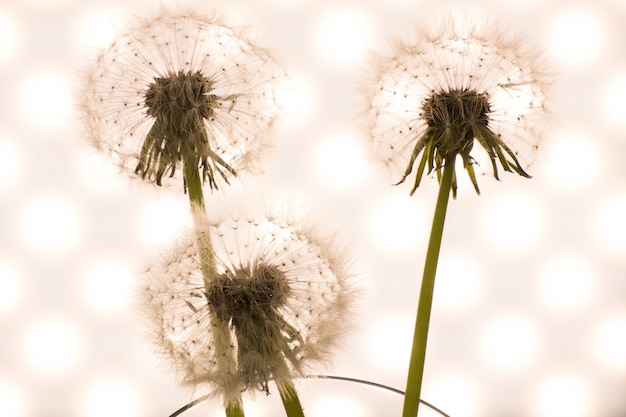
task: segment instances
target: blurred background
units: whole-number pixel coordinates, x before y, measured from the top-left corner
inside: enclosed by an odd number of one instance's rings
[[[469,184],[461,181],[458,199],[450,202],[437,280],[422,397],[454,417],[625,417],[626,408],[626,0],[565,1],[503,0],[452,2],[444,0],[227,0],[196,3],[201,9],[213,7],[256,28],[262,43],[276,49],[278,58],[286,61],[295,87],[287,99],[290,111],[277,127],[275,151],[266,156],[264,175],[243,178],[228,192],[241,195],[252,192],[266,199],[292,198],[308,206],[350,248],[363,292],[357,329],[349,335],[329,374],[365,379],[404,389],[419,284],[437,189],[436,179],[428,178],[411,198],[408,186],[391,187],[393,179],[367,156],[367,139],[355,114],[360,99],[357,87],[369,67],[369,51],[387,52],[389,37],[406,33],[417,18],[462,9],[499,18],[535,37],[558,72],[554,105],[560,112],[529,180],[508,174],[497,181],[487,175],[479,179],[482,195],[477,197]],[[189,223],[187,201],[176,193],[129,180],[85,144],[74,103],[83,69],[98,48],[106,46],[133,16],[154,15],[167,0],[1,0],[0,5],[0,415],[4,417],[165,417],[195,397],[178,386],[147,343],[134,289],[137,271]],[[379,417],[400,415],[402,397],[380,389],[336,381],[305,380],[298,384],[308,417]],[[247,417],[284,415],[277,395],[245,399]],[[186,411],[185,416],[223,416],[219,403],[210,401]],[[425,408],[423,417],[437,415]]]

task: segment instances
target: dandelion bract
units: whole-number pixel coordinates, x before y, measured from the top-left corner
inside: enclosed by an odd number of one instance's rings
[[[148,181],[163,185],[171,178],[181,178],[177,174],[186,160],[201,171],[202,178],[212,188],[243,171],[255,171],[258,154],[268,145],[268,133],[277,113],[275,98],[281,72],[269,52],[253,43],[247,30],[228,25],[220,18],[191,13],[164,12],[154,18],[137,21],[133,27],[98,54],[95,64],[87,72],[80,102],[86,122],[88,138],[98,148],[115,156],[122,168]]]
[[[439,174],[444,164],[459,155],[477,192],[478,188],[474,168],[477,160],[472,153],[475,143],[481,146],[490,161],[493,174],[498,179],[498,164],[505,170],[529,178],[527,170],[538,147],[546,118],[546,101],[549,79],[542,65],[540,54],[518,37],[512,37],[495,25],[474,25],[470,22],[451,17],[442,21],[436,30],[418,31],[412,40],[395,41],[392,56],[376,58],[378,67],[375,81],[368,97],[370,126],[375,154],[389,167],[398,183],[402,183],[415,171],[415,178],[411,194],[416,190],[424,173],[435,171]],[[456,178],[453,184],[453,196],[456,192]]]
[[[276,217],[236,218],[208,221],[200,230],[180,242],[168,255],[149,269],[144,290],[146,307],[150,314],[154,339],[181,377],[182,383],[197,390],[205,390],[223,397],[226,403],[248,388],[269,392],[268,382],[289,383],[295,378],[303,376],[314,366],[327,361],[349,326],[354,292],[349,273],[342,255],[327,240],[318,238],[312,227],[280,221]],[[213,272],[208,272],[199,253],[199,249],[212,251],[215,262]],[[216,354],[216,343],[226,338],[227,356]],[[228,323],[228,335],[215,334],[225,328],[214,325],[216,320]],[[235,358],[231,364],[223,363],[226,356]]]

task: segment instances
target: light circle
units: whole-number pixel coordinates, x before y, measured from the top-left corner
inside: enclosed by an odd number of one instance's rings
[[[579,311],[589,303],[595,290],[594,285],[594,274],[591,266],[581,255],[573,254],[561,254],[551,259],[543,265],[538,275],[536,286],[538,297],[546,308],[554,312],[567,314]]]
[[[371,25],[363,15],[358,10],[338,7],[337,8],[329,10],[319,20],[314,34],[318,52],[323,59],[329,64],[334,66],[341,67],[351,65],[363,59],[367,51],[372,31]]]
[[[450,416],[476,417],[480,417],[483,405],[480,391],[476,383],[468,376],[460,372],[444,372],[435,376],[430,388],[427,389],[429,402],[438,405],[446,411]],[[420,405],[420,412],[425,409],[424,405]],[[441,414],[432,413],[433,416]]]
[[[590,140],[590,135],[576,131],[562,131],[551,137],[548,152],[549,163],[543,166],[551,183],[561,191],[570,192],[582,191],[594,184],[601,173],[601,168],[604,164],[598,146]]]
[[[26,247],[41,256],[57,257],[65,255],[73,249],[79,241],[82,233],[82,213],[74,199],[60,192],[45,191],[35,196],[22,207],[18,216],[18,233]]]
[[[307,408],[307,416],[314,417],[343,416],[368,416],[367,411],[363,403],[358,400],[339,395],[334,395],[330,396],[325,396],[313,401]]]
[[[510,373],[516,373],[528,368],[533,362],[538,352],[539,346],[538,328],[526,317],[520,313],[509,312],[496,314],[479,329],[478,336],[478,354],[489,368],[496,372],[505,374]]]
[[[15,140],[5,136],[4,134],[0,134],[0,195],[4,192],[14,190],[16,186],[23,180],[22,177],[24,169],[24,159],[23,150],[19,148]]]
[[[124,377],[115,375],[105,375],[90,383],[83,392],[81,403],[82,410],[78,415],[93,417],[108,417],[112,416],[121,417],[131,417],[143,415],[142,411],[143,407],[140,397],[140,392],[136,385]]]
[[[544,214],[539,203],[535,198],[519,193],[502,193],[495,197],[491,197],[486,208],[482,213],[481,221],[483,237],[492,249],[501,253],[511,255],[523,254],[532,248],[540,239],[544,228]]]
[[[404,370],[409,360],[414,324],[407,316],[396,314],[387,314],[377,319],[368,326],[369,330],[369,337],[366,345],[372,363],[380,368],[390,372],[397,371],[399,372]]]
[[[26,404],[25,397],[20,389],[16,385],[16,384],[7,379],[0,379],[0,414],[4,417],[22,417],[26,416]]]
[[[171,194],[164,194],[159,197],[156,203],[149,198],[142,204],[138,206],[134,219],[139,239],[146,244],[154,246],[169,246],[185,227],[191,226],[189,202],[181,198],[176,198]]]
[[[598,15],[588,8],[576,7],[564,8],[564,11],[554,19],[550,34],[550,43],[551,55],[566,65],[580,67],[592,64],[596,58],[603,52],[606,42],[606,32],[604,28],[608,26],[608,22],[604,22]]]
[[[622,129],[626,129],[626,118],[624,114],[624,110],[623,103],[626,96],[626,70],[624,73],[612,77],[605,82],[602,91],[602,95],[599,106],[602,110],[602,116],[616,127]]]
[[[626,221],[624,221],[624,213],[626,213],[626,191],[618,191],[607,195],[598,203],[594,210],[592,217],[591,231],[595,238],[598,244],[611,253],[620,255],[626,253]]]
[[[481,278],[483,275],[479,265],[467,256],[459,255],[449,254],[440,259],[437,268],[437,277],[435,287],[435,296],[434,308],[440,309],[449,313],[461,313],[470,309],[479,302],[483,287],[483,283]]]
[[[87,308],[96,312],[104,314],[108,314],[120,312],[130,305],[132,298],[132,286],[134,281],[132,273],[128,264],[118,257],[108,256],[104,256],[97,259],[92,260],[84,269],[82,273],[82,298]]]
[[[0,259],[0,316],[9,314],[17,308],[23,300],[24,290],[24,280],[17,268],[12,263]]]
[[[26,364],[33,372],[42,376],[58,376],[67,374],[75,369],[81,358],[84,344],[78,326],[70,319],[49,314],[32,323],[28,324],[24,331],[21,351]]]
[[[314,163],[316,175],[319,181],[325,186],[336,191],[341,191],[348,190],[359,185],[362,181],[364,177],[366,162],[365,151],[356,138],[348,132],[336,132],[318,144],[314,154]]]
[[[533,408],[530,415],[541,417],[586,417],[592,415],[592,400],[593,396],[587,379],[574,373],[567,371],[562,371],[547,375],[544,379],[539,381],[536,386],[531,402]]]
[[[593,329],[591,335],[591,348],[592,358],[599,368],[612,374],[623,375],[626,370],[626,311],[621,312],[608,315],[598,320]]]
[[[73,110],[71,87],[66,75],[60,70],[49,69],[29,74],[25,74],[19,90],[18,107],[25,123],[37,130],[48,131],[52,129],[57,129],[64,125],[70,120]]]
[[[17,20],[15,16],[7,10],[4,6],[0,6],[0,66],[1,66],[10,61],[15,56],[15,52],[19,49],[19,44],[20,34],[18,28]]]
[[[422,227],[429,222],[426,209],[415,199],[409,199],[405,194],[399,195],[391,194],[377,200],[368,209],[366,223],[370,242],[379,251],[390,256],[399,257],[414,253],[419,248],[419,244],[428,232]]]
[[[73,38],[80,42],[80,46],[92,48],[102,46],[108,44],[114,40],[115,35],[114,24],[115,18],[122,13],[115,9],[110,6],[104,7],[101,6],[96,8],[92,6],[87,13],[83,13],[76,21],[78,22],[75,30],[76,36]]]

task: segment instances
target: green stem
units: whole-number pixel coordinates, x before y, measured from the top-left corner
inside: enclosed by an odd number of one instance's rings
[[[418,304],[414,335],[407,380],[407,384],[402,417],[413,417],[417,416],[423,376],[429,325],[437,266],[448,202],[453,178],[455,157],[446,160],[440,184],[426,257]]]
[[[226,414],[227,417],[245,417],[241,401],[240,400],[238,401],[229,403],[225,410]]]
[[[286,413],[288,417],[304,417],[304,413],[296,390],[294,385],[290,382],[282,382],[277,384],[278,388]]]
[[[208,291],[211,279],[216,275],[216,267],[214,254],[212,250],[211,235],[202,231],[202,225],[206,224],[205,219],[206,215],[202,183],[200,176],[198,159],[195,155],[183,157],[185,181],[193,215],[196,233],[197,244],[200,257],[205,289]],[[215,341],[217,356],[223,359],[216,365],[225,368],[229,371],[234,371],[236,365],[234,357],[229,354],[231,343],[229,335],[228,323],[218,318],[215,314],[211,312],[210,316],[211,322],[215,328],[213,333]],[[226,417],[244,417],[241,395],[230,401],[225,408]]]

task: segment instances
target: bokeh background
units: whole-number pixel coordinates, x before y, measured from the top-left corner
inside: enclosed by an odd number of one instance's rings
[[[216,7],[225,14],[254,26],[264,44],[273,47],[288,66],[293,82],[288,114],[276,128],[276,149],[265,158],[264,175],[244,178],[229,191],[241,197],[253,193],[269,202],[277,198],[292,198],[307,206],[350,247],[363,291],[357,329],[349,335],[329,374],[366,379],[403,389],[422,266],[436,194],[436,180],[430,178],[411,199],[406,186],[393,187],[386,170],[370,162],[358,115],[358,82],[367,74],[371,50],[387,52],[389,37],[406,33],[417,18],[462,9],[496,17],[529,33],[542,45],[557,72],[554,106],[561,112],[547,136],[532,181],[504,174],[500,183],[487,175],[479,179],[482,195],[477,197],[467,182],[461,182],[458,199],[450,204],[436,287],[423,396],[453,417],[625,417],[626,405],[626,0],[566,1],[504,0],[452,2],[444,0],[217,0],[196,2],[200,8]],[[165,417],[195,397],[177,386],[173,374],[166,372],[146,341],[134,290],[137,271],[189,223],[187,202],[176,193],[145,186],[122,175],[84,143],[74,103],[83,69],[96,48],[105,46],[133,15],[155,14],[166,0],[0,0],[0,415],[4,417]],[[382,417],[400,415],[402,397],[380,389],[336,381],[305,380],[298,383],[308,416]],[[245,399],[248,417],[284,415],[277,395]],[[223,416],[218,402],[207,402],[188,411],[185,416]]]

